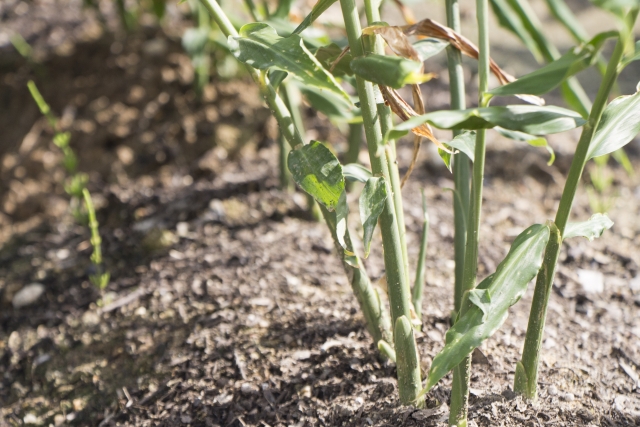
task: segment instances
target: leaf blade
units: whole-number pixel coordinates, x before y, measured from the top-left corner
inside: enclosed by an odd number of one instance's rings
[[[601,156],[613,152],[629,143],[640,131],[640,90],[633,95],[629,95],[618,97],[608,104],[603,113],[597,129],[589,148],[587,159]]]
[[[380,177],[372,177],[367,180],[359,200],[359,205],[360,215],[364,231],[363,240],[365,252],[364,257],[367,258],[369,254],[371,242],[378,218],[384,209],[387,193],[386,184],[384,178]]]
[[[605,214],[598,213],[591,216],[589,220],[582,222],[572,222],[568,223],[564,231],[563,240],[568,238],[577,237],[583,237],[591,241],[603,234],[605,230],[609,229],[615,224]]]
[[[500,327],[508,315],[508,308],[517,302],[524,292],[529,281],[536,275],[542,264],[544,251],[550,235],[549,225],[542,225],[536,224],[523,231],[514,241],[509,252],[506,257],[500,264],[494,274],[483,281],[475,290],[477,295],[473,298],[468,293],[463,303],[481,302],[480,306],[473,304],[469,309],[449,330],[446,335],[446,345],[434,358],[427,382],[426,390],[430,389],[446,374]],[[487,292],[478,293],[483,290]]]
[[[252,67],[263,70],[273,68],[285,71],[295,76],[306,84],[331,91],[343,97],[350,103],[351,99],[334,78],[305,46],[301,37],[294,34],[288,37],[280,37],[274,28],[264,23],[251,23],[243,26],[240,30],[240,37],[230,36],[228,40],[230,51],[240,61]]]
[[[330,211],[334,211],[338,205],[341,196],[344,191],[345,186],[345,182],[341,166],[338,160],[330,150],[318,141],[313,141],[312,143],[302,146],[297,149],[293,150],[289,153],[287,163],[295,182],[306,192]]]

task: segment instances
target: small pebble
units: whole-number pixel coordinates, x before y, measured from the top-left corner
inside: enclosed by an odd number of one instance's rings
[[[23,288],[15,294],[12,300],[12,304],[15,309],[17,309],[28,306],[36,302],[41,296],[44,292],[45,288],[42,284],[38,283],[31,283]]]
[[[571,402],[575,400],[575,397],[573,393],[571,393],[567,392],[560,395],[560,399],[567,402]]]
[[[547,391],[548,395],[553,396],[559,395],[558,394],[558,390],[556,386],[552,385],[547,389]]]

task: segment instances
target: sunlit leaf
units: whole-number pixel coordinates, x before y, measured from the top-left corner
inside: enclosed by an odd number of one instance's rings
[[[508,309],[522,297],[530,280],[536,275],[542,264],[544,251],[550,235],[549,225],[533,225],[521,233],[514,241],[508,254],[498,267],[495,273],[480,283],[474,291],[466,294],[463,304],[471,304],[466,313],[456,321],[446,334],[446,345],[433,360],[425,390],[431,389],[443,377],[500,327],[508,317]]]
[[[385,203],[387,197],[386,184],[383,177],[372,177],[367,180],[359,199],[359,207],[361,220],[363,225],[364,233],[363,239],[365,254],[365,258],[369,256],[371,242],[378,218],[384,209]]]
[[[365,167],[359,164],[355,163],[351,163],[343,166],[343,174],[347,180],[360,182],[365,183],[368,179],[372,177],[371,171]]]
[[[190,28],[186,30],[182,37],[182,45],[184,49],[190,56],[194,56],[203,53],[209,39],[209,28],[197,27],[199,28]]]
[[[591,241],[603,234],[605,230],[611,228],[614,224],[605,214],[597,213],[592,216],[588,221],[580,222],[572,222],[568,223],[564,231],[563,239],[575,237],[583,237]]]
[[[523,94],[540,95],[544,94],[554,89],[570,77],[587,68],[593,64],[601,47],[606,39],[617,36],[617,32],[609,32],[599,34],[586,44],[571,50],[556,60],[531,73],[521,77],[513,82],[494,89],[488,92],[493,95],[503,96]]]
[[[382,85],[398,89],[408,84],[416,84],[421,83],[430,79],[432,75],[422,73],[422,63],[400,57],[386,55],[370,54],[363,57],[356,58],[351,61],[350,65],[353,72],[366,80]]]
[[[610,153],[622,147],[635,138],[640,132],[640,91],[632,95],[618,97],[611,102],[605,109],[595,134],[589,148],[587,159],[589,159]]]
[[[253,23],[245,25],[241,28],[239,37],[229,37],[228,42],[230,50],[237,59],[246,64],[258,69],[265,69],[274,68],[288,72],[307,84],[331,91],[342,96],[350,103],[349,97],[331,75],[305,46],[299,35],[293,35],[286,37],[280,37],[272,27],[263,23]]]
[[[417,51],[420,57],[423,61],[428,59],[434,56],[444,50],[450,44],[446,41],[433,38],[424,38],[426,39],[419,40],[413,44],[414,49]]]
[[[291,151],[288,156],[288,167],[291,172],[295,182],[305,191],[330,211],[335,210],[345,187],[345,182],[340,163],[333,153],[326,146],[314,140],[311,144],[305,145],[296,149]]]
[[[409,130],[425,122],[442,129],[465,129],[469,130],[486,129],[499,126],[505,129],[523,132],[534,135],[543,135],[561,132],[583,125],[585,121],[579,114],[564,108],[553,106],[513,105],[504,106],[477,108],[462,110],[442,110],[414,117],[395,126],[394,130]]]

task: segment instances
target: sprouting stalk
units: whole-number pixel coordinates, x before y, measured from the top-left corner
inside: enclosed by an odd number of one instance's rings
[[[406,229],[402,197],[402,191],[400,177],[397,160],[395,140],[387,142],[392,150],[387,155],[387,163],[391,180],[391,188],[393,192],[395,212],[402,251],[403,261],[406,277],[409,278],[409,267],[408,250],[406,242]],[[383,101],[377,104],[378,114],[380,118],[381,132],[384,137],[387,133],[393,126],[391,110]],[[369,25],[381,21],[380,10],[381,4],[381,0],[365,0],[364,4],[367,21]],[[371,37],[374,42],[373,47],[374,53],[383,55],[385,53],[382,38],[375,35]]]
[[[354,267],[347,262],[344,251],[337,238],[336,231],[336,214],[321,208],[322,215],[327,223],[346,274],[349,279],[351,286],[363,312],[368,329],[377,344],[380,340],[391,341],[391,326],[385,312],[382,307],[378,293],[373,287],[363,266]],[[290,112],[281,98],[269,82],[265,73],[261,73],[251,67],[247,67],[251,75],[260,87],[261,91],[279,126],[281,133],[292,148],[296,147],[305,143],[300,133],[296,127]],[[217,24],[226,37],[239,35],[216,0],[200,0],[211,14]],[[347,246],[351,248],[351,239],[347,228],[344,238]]]
[[[423,291],[425,279],[425,273],[426,253],[428,242],[429,217],[427,211],[426,199],[423,188],[422,193],[423,221],[423,225],[419,255],[416,271],[414,285],[412,292],[412,302],[418,319],[422,319],[422,307]]]
[[[594,136],[606,105],[608,97],[619,73],[618,66],[622,58],[628,38],[626,35],[620,35],[610,59],[586,124],[585,124],[574,155],[555,219],[555,224],[558,230],[556,238],[550,239],[545,251],[543,266],[537,277],[523,352],[522,360],[517,365],[514,383],[514,391],[531,399],[536,399],[537,392],[538,365],[548,303],[560,251],[564,231],[568,221],[578,185],[586,164],[589,147]],[[637,19],[638,9],[633,9],[630,13],[632,24]]]
[[[411,320],[411,297],[402,253],[401,240],[393,197],[387,197],[385,201],[385,207],[379,218],[384,250],[384,259],[390,303],[392,321],[394,326],[401,315]],[[375,176],[383,176],[387,185],[387,194],[393,194],[390,184],[390,176],[387,155],[384,149],[380,121],[372,84],[356,76],[356,87],[360,102],[372,171]],[[354,58],[362,57],[364,53],[358,12],[354,0],[340,0],[341,6],[350,48]],[[400,401],[404,404],[413,404],[422,405],[417,399],[420,393],[420,364],[410,369],[406,366],[398,370],[398,378]],[[394,336],[397,360],[403,360],[397,353],[399,349],[397,337]],[[402,349],[407,344],[403,342]]]
[[[99,224],[96,218],[95,210],[91,196],[87,188],[82,189],[83,197],[89,220],[88,225],[91,233],[91,237],[90,241],[93,248],[93,253],[91,256],[91,260],[95,269],[95,273],[89,276],[91,282],[102,291],[105,289],[109,282],[110,277],[110,273],[104,271],[101,245],[102,241],[99,232]]]
[[[472,175],[472,191],[464,263],[462,286],[462,294],[473,289],[476,284],[478,257],[478,247],[480,226],[486,147],[486,130],[477,130]],[[479,84],[478,94],[480,107],[487,107],[490,97],[486,95],[488,88],[490,52],[489,39],[488,0],[476,0],[476,10],[479,33],[479,56],[478,60]],[[451,397],[449,424],[461,427],[467,427],[468,398],[470,381],[471,356],[467,356],[454,370]],[[467,305],[461,304],[458,313],[458,318],[464,315],[468,309]]]
[[[461,203],[455,203],[455,194],[453,203],[454,219],[454,247],[455,269],[454,296],[454,312],[458,313],[462,299],[462,285],[466,240],[466,214],[469,209],[470,175],[470,161],[467,155],[461,152],[453,157],[453,166],[454,188]],[[450,83],[450,89],[451,109],[462,109],[466,108],[464,76],[460,51],[452,47],[447,47],[447,55]],[[446,0],[447,23],[450,28],[459,33],[461,32],[459,5],[458,0]],[[453,131],[454,136],[462,131]]]

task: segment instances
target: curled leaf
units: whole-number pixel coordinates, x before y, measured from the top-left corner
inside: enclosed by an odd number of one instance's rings
[[[564,231],[563,240],[572,237],[584,237],[591,241],[603,234],[605,230],[611,228],[614,223],[604,214],[599,213],[593,215],[588,221],[580,222],[572,222],[568,223]]]

